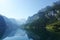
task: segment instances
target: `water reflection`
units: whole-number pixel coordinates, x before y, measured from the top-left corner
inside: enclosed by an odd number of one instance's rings
[[[25,31],[21,29],[18,29],[15,34],[15,35],[11,37],[7,37],[4,39],[2,40],[31,40],[33,39],[29,39]]]

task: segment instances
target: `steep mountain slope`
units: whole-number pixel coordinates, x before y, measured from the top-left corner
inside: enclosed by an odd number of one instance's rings
[[[0,15],[0,37],[1,39],[6,30],[7,26],[5,21],[3,17],[3,16]]]
[[[0,31],[2,39],[8,36],[13,36],[18,28],[18,27],[17,23],[12,21],[6,17],[1,15],[0,16]]]
[[[5,36],[13,36],[15,32],[18,27],[17,23],[15,22],[13,22],[9,19],[5,17],[4,17],[7,27],[6,31],[4,35]]]
[[[51,6],[47,6],[47,7],[39,11],[38,13],[32,16],[33,16],[28,18],[27,23],[24,25],[25,26],[25,29],[27,31],[27,34],[28,34],[29,38],[33,38],[34,40],[60,40],[59,36],[60,37],[60,34],[59,34],[60,33],[60,29],[59,29],[60,27],[59,26],[60,26],[60,3],[59,2],[54,3],[54,5]],[[51,31],[51,30],[53,30]],[[59,23],[58,23],[59,22]],[[58,24],[59,24],[59,25]],[[55,25],[55,26],[54,25]],[[56,33],[57,33],[57,34]]]

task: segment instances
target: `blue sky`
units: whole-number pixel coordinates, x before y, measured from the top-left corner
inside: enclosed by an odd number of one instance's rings
[[[34,15],[36,13],[41,9],[47,6],[48,5],[50,5],[57,1],[58,0],[0,0],[0,14],[1,14],[9,18],[22,19],[26,19],[30,16]]]

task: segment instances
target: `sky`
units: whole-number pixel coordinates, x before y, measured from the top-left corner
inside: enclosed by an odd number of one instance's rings
[[[49,5],[51,5],[55,2],[59,0],[0,0],[0,14],[5,16],[9,18],[22,19],[26,19],[30,16],[34,15],[35,14],[40,10],[45,7]]]

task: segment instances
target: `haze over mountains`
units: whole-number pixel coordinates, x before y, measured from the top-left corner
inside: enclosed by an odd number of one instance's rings
[[[7,37],[11,37],[15,35],[18,29],[20,29],[20,25],[24,24],[25,21],[21,20],[22,21],[16,21],[18,20],[8,18],[2,15],[0,15],[0,30],[1,36],[0,37],[3,39]]]
[[[0,19],[1,21],[0,21],[2,23],[2,25],[0,25],[1,28],[3,26],[3,27],[6,27],[4,28],[5,29],[5,32],[3,38],[5,38],[6,36],[13,36],[13,35],[15,33],[14,31],[18,28],[18,26],[17,23],[15,21],[13,22],[9,19],[4,16],[0,15]],[[5,24],[6,26],[4,26],[4,24],[3,23],[5,22]],[[5,21],[3,22],[3,21]],[[12,33],[12,34],[11,34]]]
[[[48,6],[45,8],[41,10],[39,10],[39,12],[30,17],[29,16],[27,20],[21,19],[23,20],[17,20],[10,18],[8,18],[2,15],[0,15],[0,35],[1,33],[0,37],[1,39],[6,40],[30,40],[31,37],[33,40],[60,40],[60,1],[55,3],[53,4],[55,5],[49,6]],[[23,27],[24,30],[20,30],[22,29],[19,27]]]

